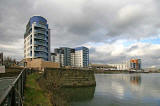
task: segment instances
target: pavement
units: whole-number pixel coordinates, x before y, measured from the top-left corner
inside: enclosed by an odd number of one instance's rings
[[[3,78],[0,78],[0,98],[2,96],[5,91],[9,86],[15,79],[15,77],[7,77]]]

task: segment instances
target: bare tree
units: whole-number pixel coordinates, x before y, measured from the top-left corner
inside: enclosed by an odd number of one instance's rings
[[[17,63],[16,60],[16,59],[11,58],[13,57],[5,56],[3,62],[3,64],[7,67],[11,67]]]

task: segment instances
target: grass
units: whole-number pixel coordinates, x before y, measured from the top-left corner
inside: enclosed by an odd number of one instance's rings
[[[40,87],[37,81],[37,80],[40,76],[40,74],[36,73],[34,73],[30,75],[27,77],[26,85],[24,93],[24,98],[25,96],[24,102],[24,106],[51,106],[50,99],[49,100],[49,95],[46,95],[48,94],[44,92]]]

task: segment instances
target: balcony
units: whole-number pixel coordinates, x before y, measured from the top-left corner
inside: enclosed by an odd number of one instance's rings
[[[43,48],[34,48],[34,51],[40,51],[48,53],[47,49]]]
[[[40,36],[38,35],[37,37],[37,35],[33,37],[36,39],[46,40],[44,36]]]
[[[46,34],[46,31],[36,30],[34,30],[34,33],[37,33]]]
[[[38,24],[36,22],[35,26],[38,27],[46,29],[48,28],[44,25]]]
[[[34,44],[37,45],[47,46],[47,47],[49,46],[45,43],[41,42],[36,42],[35,40]]]
[[[39,53],[35,53],[35,57],[37,57],[48,58],[48,56],[44,54]]]

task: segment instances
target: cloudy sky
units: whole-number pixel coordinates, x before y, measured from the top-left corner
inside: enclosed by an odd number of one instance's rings
[[[19,60],[23,59],[23,39],[25,31],[25,27],[28,22],[30,17],[34,15],[40,15],[46,18],[51,29],[51,38],[52,36],[51,44],[51,48],[52,52],[55,47],[65,46],[70,47],[85,46],[90,48],[90,63],[120,63],[124,61],[134,57],[141,58],[143,63],[143,67],[149,67],[153,66],[160,67],[160,17],[159,11],[160,9],[160,0],[0,0],[0,52],[4,52],[4,55],[13,57]]]

